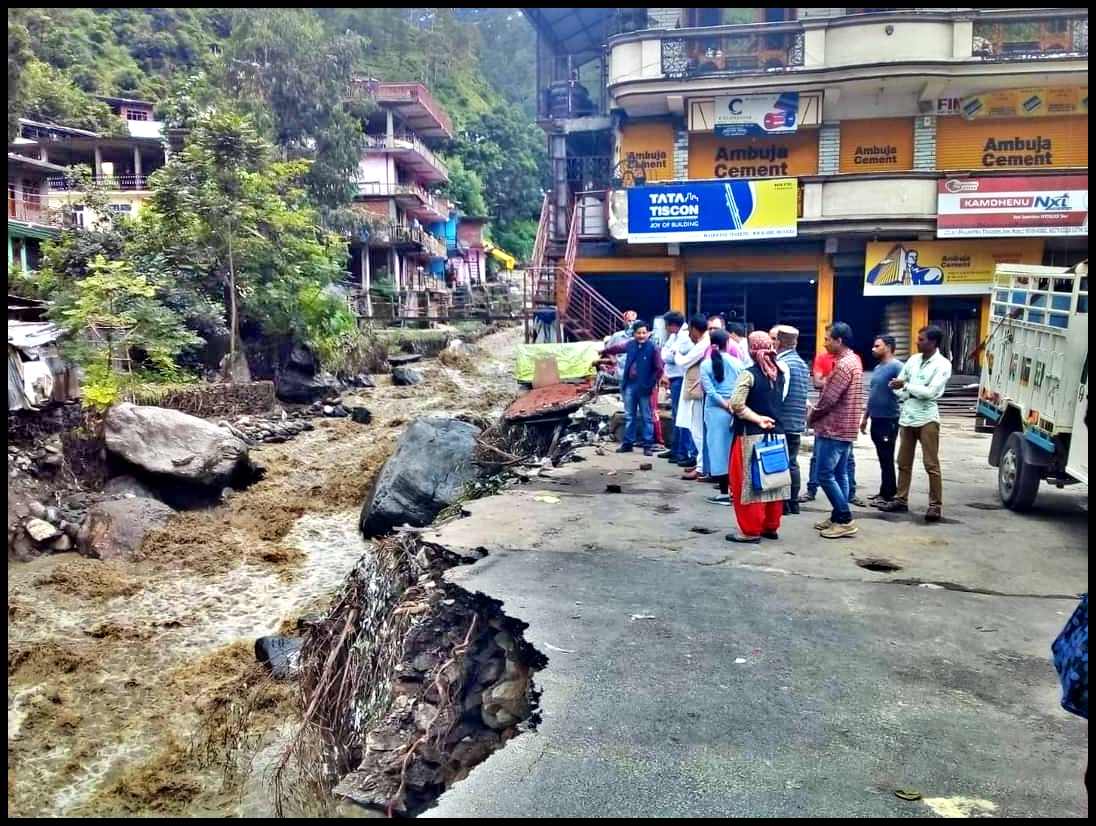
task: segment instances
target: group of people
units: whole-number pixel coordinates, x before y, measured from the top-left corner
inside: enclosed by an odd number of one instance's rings
[[[631,312],[625,314],[626,329],[612,338],[601,352],[602,363],[615,356],[625,415],[624,435],[617,452],[628,453],[639,447],[650,457],[659,443],[666,448],[659,456],[682,467],[684,480],[713,484],[712,505],[733,507],[738,528],[726,537],[730,542],[758,544],[764,539],[777,539],[783,515],[800,513],[800,502],[813,500],[820,488],[831,504],[831,515],[813,526],[823,538],[853,537],[857,531],[851,508],[873,506],[887,512],[907,512],[915,449],[919,442],[929,482],[929,505],[924,518],[930,522],[942,519],[942,484],[939,461],[940,416],[937,403],[951,375],[951,364],[940,350],[943,333],[932,325],[918,331],[918,351],[904,364],[895,357],[895,340],[889,334],[876,336],[871,350],[880,363],[871,374],[869,396],[864,404],[862,361],[853,349],[852,328],[840,321],[827,328],[823,351],[809,368],[797,351],[799,330],[784,324],[748,333],[744,324],[698,314],[687,320],[677,311],[664,314],[665,340],[655,343],[650,326]],[[857,497],[853,446],[859,433],[870,433],[881,467],[881,489],[865,503]],[[758,455],[774,445],[786,445],[786,460],[776,476],[778,486],[759,480]],[[674,431],[667,444],[658,428],[658,388],[668,389]],[[798,460],[802,437],[810,429],[815,433],[805,492]],[[811,387],[819,393],[817,403],[810,403]]]

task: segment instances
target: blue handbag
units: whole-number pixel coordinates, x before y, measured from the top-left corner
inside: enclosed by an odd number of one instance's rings
[[[786,439],[783,434],[769,433],[754,445],[751,461],[751,480],[753,489],[758,492],[767,492],[791,485],[790,462]]]

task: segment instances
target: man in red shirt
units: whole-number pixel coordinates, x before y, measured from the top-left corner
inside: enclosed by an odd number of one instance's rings
[[[835,357],[834,365],[827,378],[817,405],[808,412],[807,424],[815,430],[814,454],[816,458],[820,485],[832,505],[831,518],[815,524],[823,538],[853,537],[857,532],[849,504],[849,457],[858,432],[863,403],[862,366],[859,357],[851,350],[852,332],[848,324],[836,321],[828,331],[825,341],[826,350]]]

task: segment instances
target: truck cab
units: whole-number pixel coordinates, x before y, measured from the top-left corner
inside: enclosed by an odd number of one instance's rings
[[[979,391],[978,414],[993,431],[988,463],[998,469],[998,492],[1005,507],[1021,512],[1034,504],[1040,482],[1045,480],[1059,487],[1075,483],[1088,483],[1088,447],[1087,418],[1088,396],[1088,319],[1087,264],[1086,260],[1070,268],[1006,264],[997,266],[991,297],[992,316],[984,356]]]

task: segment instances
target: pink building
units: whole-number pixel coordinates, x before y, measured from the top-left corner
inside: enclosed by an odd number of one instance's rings
[[[450,205],[440,194],[440,187],[449,181],[446,167],[426,143],[453,135],[451,122],[426,88],[420,84],[365,80],[352,83],[350,97],[367,96],[379,106],[366,125],[366,146],[357,172],[355,206],[366,219],[366,228],[351,244],[351,279],[356,289],[355,302],[361,316],[444,317],[448,299],[444,276],[437,276],[435,262],[445,262],[448,253],[445,238],[428,231],[449,219]],[[393,285],[396,295],[376,290],[378,281]]]

